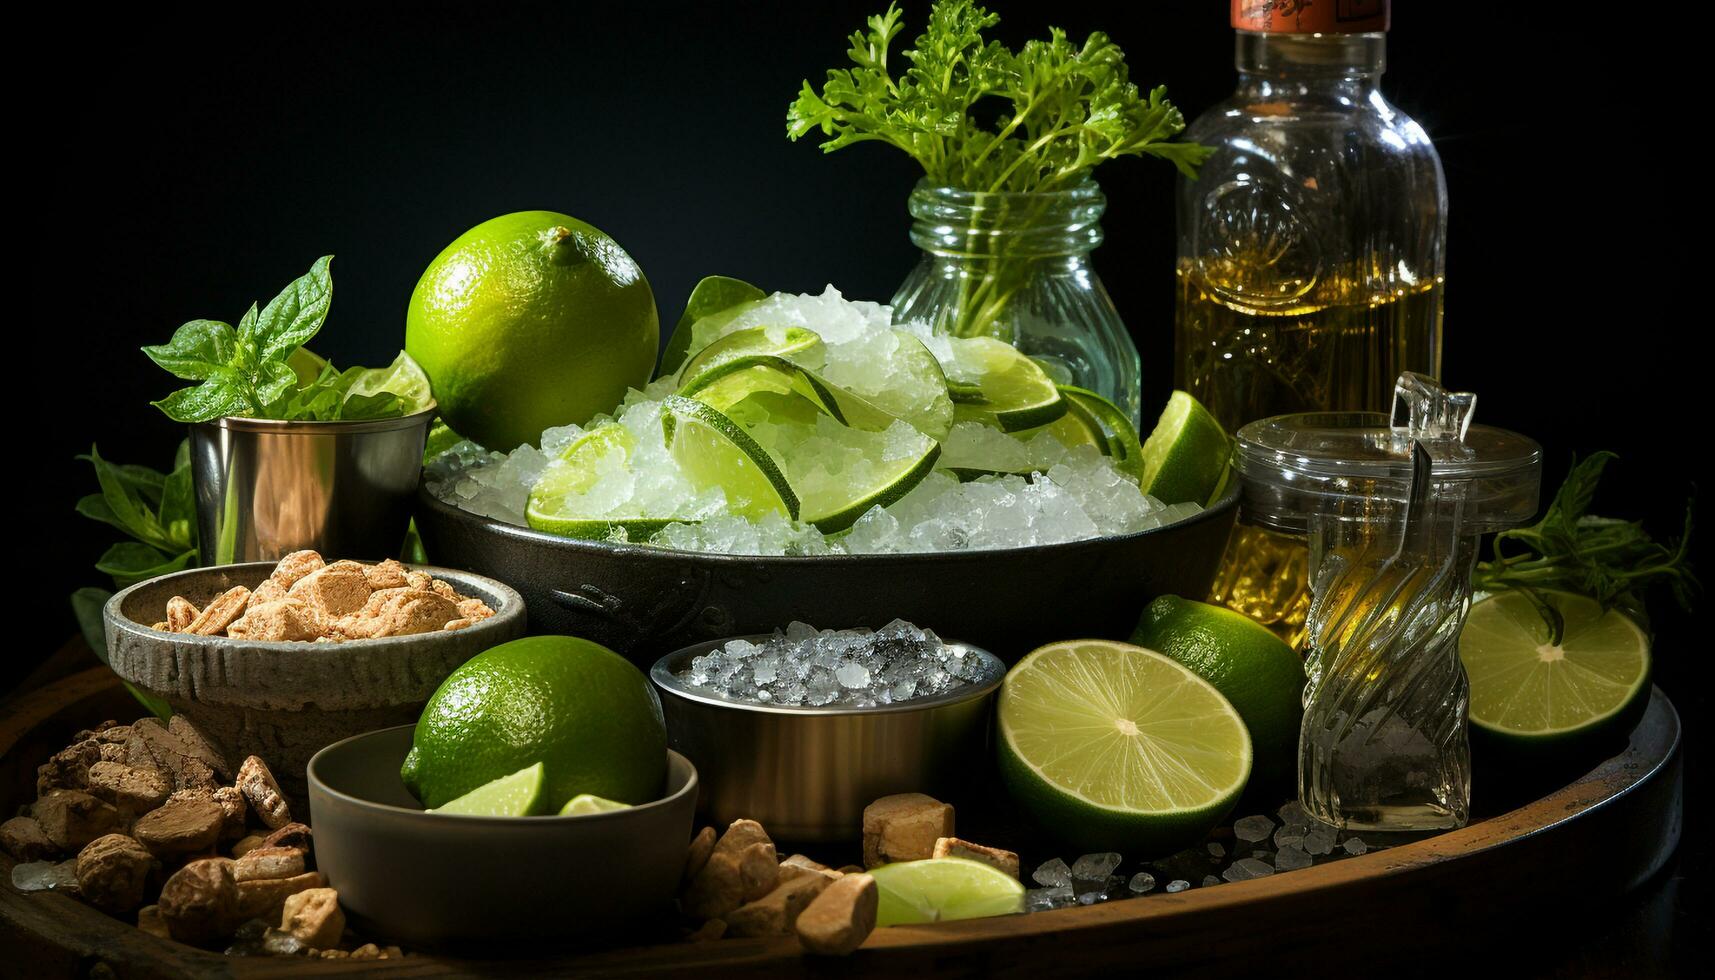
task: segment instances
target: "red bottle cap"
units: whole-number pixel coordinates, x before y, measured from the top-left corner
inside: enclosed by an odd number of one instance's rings
[[[1240,30],[1269,33],[1321,33],[1340,34],[1384,32],[1389,28],[1390,0],[1231,0],[1231,26]]]

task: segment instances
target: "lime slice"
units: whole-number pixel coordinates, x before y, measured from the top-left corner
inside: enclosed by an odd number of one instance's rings
[[[726,495],[731,513],[757,519],[775,512],[797,520],[800,501],[782,473],[778,464],[737,422],[701,401],[673,394],[664,401],[663,428],[667,446],[684,471],[700,485],[720,487]]]
[[[773,458],[782,460],[787,481],[800,501],[801,519],[830,534],[847,529],[874,506],[889,506],[914,488],[932,471],[941,451],[940,444],[903,421],[895,420],[882,432],[870,432],[845,426],[825,415],[813,425],[761,423],[748,430]]]
[[[435,418],[425,443],[424,462],[428,462],[464,440],[463,436],[454,431],[441,418]]]
[[[833,414],[840,417],[832,395],[814,376],[781,357],[753,354],[730,360],[701,373],[680,388],[678,395],[700,401],[745,426],[752,424],[759,418],[788,419],[810,425],[818,414]]]
[[[1527,597],[1515,592],[1503,592],[1472,604],[1459,641],[1459,653],[1470,680],[1470,720],[1475,729],[1520,749],[1575,752],[1574,744],[1628,733],[1647,702],[1651,662],[1649,638],[1636,622],[1618,610],[1603,610],[1598,601],[1559,591],[1542,595],[1563,617],[1564,629],[1560,644],[1549,644],[1549,628]]]
[[[388,367],[363,370],[354,376],[346,392],[346,397],[371,396],[385,392],[392,393],[400,399],[404,414],[409,415],[424,410],[434,402],[430,382],[423,370],[403,349]]]
[[[585,815],[608,812],[630,808],[631,804],[614,801],[590,794],[584,793],[572,797],[560,811],[560,815]]]
[[[952,359],[944,365],[950,396],[955,403],[955,418],[981,420],[1007,431],[1017,431],[1047,425],[1066,413],[1067,405],[1058,388],[1038,364],[1010,345],[994,338],[947,338]]]
[[[687,360],[678,375],[681,380],[695,384],[700,377],[731,362],[757,355],[766,355],[787,359],[796,364],[819,364],[823,345],[818,334],[801,327],[760,326],[737,331],[720,338]]]
[[[1140,485],[1144,492],[1167,504],[1188,502],[1202,504],[1210,500],[1220,484],[1228,466],[1230,441],[1218,422],[1195,398],[1183,391],[1174,391],[1147,441],[1143,445]]]
[[[937,858],[887,864],[870,870],[878,888],[877,926],[919,924],[1012,914],[1022,911],[1024,887],[1016,878],[988,864],[962,858]]]
[[[1072,386],[1063,386],[1059,389],[1068,402],[1068,416],[1078,419],[1081,424],[1098,429],[1102,434],[1107,445],[1106,454],[1112,458],[1118,468],[1141,482],[1144,474],[1143,450],[1138,433],[1130,418],[1112,402],[1096,392]]]
[[[640,516],[617,516],[591,512],[589,502],[584,498],[603,472],[626,467],[636,448],[632,433],[621,424],[609,421],[587,432],[569,446],[560,457],[567,465],[550,467],[531,489],[526,506],[526,522],[533,529],[570,538],[605,540],[617,529],[624,530],[628,541],[642,541],[676,520],[671,518]]]
[[[1086,850],[1109,849],[1146,858],[1197,842],[1229,812],[1246,785],[1252,766],[1252,744],[1242,717],[1211,683],[1165,655],[1131,645],[1103,640],[1073,640],[1043,646],[1028,655],[1008,672],[997,707],[1001,775],[1013,798],[1056,834]]]
[[[545,766],[539,762],[524,769],[482,785],[430,812],[479,816],[513,817],[532,815],[540,805],[544,786]]]
[[[657,373],[658,377],[676,373],[691,353],[694,327],[697,321],[747,303],[765,298],[767,294],[757,287],[741,280],[723,276],[711,276],[703,279],[691,291],[685,308],[663,352]]]

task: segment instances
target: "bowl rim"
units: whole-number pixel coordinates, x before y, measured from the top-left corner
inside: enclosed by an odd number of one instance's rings
[[[323,757],[352,743],[395,733],[405,729],[415,730],[415,722],[359,733],[322,747],[306,763],[306,785],[310,794],[319,791],[340,802],[357,808],[405,819],[418,819],[469,827],[474,819],[488,826],[532,827],[565,826],[585,826],[591,822],[624,819],[646,811],[666,808],[679,802],[688,794],[694,798],[699,792],[700,777],[695,764],[686,756],[669,747],[667,753],[669,774],[675,761],[682,763],[688,774],[685,783],[676,790],[651,801],[622,809],[586,814],[553,814],[513,817],[439,813],[424,809],[415,809],[364,799],[334,788],[318,776],[317,768]]]
[[[225,570],[260,570],[276,566],[279,561],[257,561],[195,567],[168,573],[138,582],[115,593],[103,605],[103,619],[115,627],[136,632],[146,637],[170,639],[175,642],[213,646],[236,645],[255,650],[309,652],[325,649],[382,649],[434,641],[435,637],[486,632],[525,614],[525,602],[517,590],[499,580],[473,572],[433,565],[402,563],[409,569],[422,571],[436,578],[466,579],[477,583],[503,600],[501,608],[495,609],[495,615],[459,630],[329,642],[309,641],[250,640],[225,636],[210,636],[158,630],[123,613],[123,604],[135,591],[170,580]],[[378,561],[360,561],[361,565],[376,565]]]
[[[1241,482],[1229,465],[1225,486],[1219,497],[1196,514],[1171,523],[1121,535],[1098,536],[1048,544],[991,549],[970,549],[955,551],[811,555],[743,555],[685,550],[645,544],[618,544],[606,541],[563,537],[467,511],[445,501],[429,491],[426,479],[419,477],[418,504],[439,516],[461,521],[515,542],[626,559],[679,561],[693,559],[719,565],[754,565],[759,562],[789,564],[810,562],[843,565],[920,564],[924,565],[1008,559],[1060,550],[1072,551],[1137,540],[1149,535],[1178,530],[1207,521],[1225,519],[1228,512],[1238,506],[1242,489]]]
[[[242,416],[222,416],[192,425],[213,429],[242,432],[302,435],[317,434],[359,434],[396,431],[422,426],[426,428],[438,412],[438,403],[432,399],[426,407],[410,414],[379,419],[331,420],[284,420]]]
[[[662,656],[651,667],[649,673],[652,682],[664,692],[682,699],[709,706],[754,713],[801,717],[859,716],[909,713],[980,700],[995,692],[1003,685],[1008,669],[1004,661],[986,649],[961,641],[942,639],[944,646],[955,646],[979,655],[994,670],[994,676],[980,683],[971,683],[931,697],[871,706],[841,705],[815,706],[775,705],[738,701],[687,687],[673,674],[671,664],[710,651],[731,641],[741,639],[756,642],[771,638],[771,633],[733,636],[692,644]]]

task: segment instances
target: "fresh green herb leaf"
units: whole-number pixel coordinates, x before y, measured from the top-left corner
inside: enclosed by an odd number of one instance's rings
[[[1144,95],[1131,80],[1122,50],[1104,33],[1094,32],[1079,46],[1054,27],[1047,40],[1030,40],[1016,53],[982,35],[1000,19],[970,0],[936,0],[924,31],[902,55],[910,67],[899,73],[888,63],[891,45],[903,28],[897,4],[867,21],[867,30],[851,34],[847,56],[853,67],[830,70],[819,93],[807,80],[787,112],[787,133],[792,140],[820,131],[824,153],[867,140],[890,143],[915,158],[933,184],[973,191],[1045,191],[1081,182],[1096,165],[1117,157],[1147,155],[1167,160],[1189,176],[1208,155],[1209,148],[1166,142],[1184,128],[1184,119],[1159,86]],[[989,127],[979,123],[977,107],[997,98],[1005,107]]]
[[[175,555],[167,555],[157,548],[135,541],[114,543],[97,561],[95,566],[98,571],[113,577],[117,585],[121,587],[188,567],[195,560],[195,551],[188,551]]]
[[[1645,593],[1653,586],[1666,586],[1682,608],[1689,610],[1702,589],[1689,563],[1689,546],[1694,517],[1694,505],[1688,501],[1680,536],[1666,543],[1656,542],[1639,523],[1589,515],[1604,467],[1617,456],[1610,452],[1599,452],[1574,465],[1541,518],[1533,525],[1501,532],[1493,539],[1493,559],[1478,564],[1473,580],[1474,589],[1491,592],[1513,590],[1527,596],[1549,626],[1551,643],[1559,643],[1564,625],[1559,614],[1541,593],[1548,591],[1569,591],[1596,599],[1605,609],[1618,607],[1642,617]]]
[[[179,327],[166,345],[142,347],[143,352],[160,367],[184,380],[205,380],[230,368],[236,349],[236,340],[233,328],[224,322],[208,320],[192,320]]]
[[[100,518],[124,531],[141,542],[165,550],[171,550],[172,546],[159,522],[158,516],[136,490],[132,482],[125,479],[120,470],[100,457],[97,448],[93,446],[90,455],[80,458],[88,460],[94,468],[102,491],[101,496],[106,516]]]
[[[150,403],[174,420],[185,423],[200,423],[223,417],[248,415],[257,407],[253,388],[234,372],[224,370],[212,376],[201,385],[179,389],[166,397]]]
[[[292,352],[312,338],[320,329],[331,305],[332,285],[330,268],[332,256],[323,256],[317,260],[306,274],[290,284],[261,310],[255,326],[255,341],[263,361],[285,361]]]
[[[668,375],[677,370],[688,356],[695,321],[743,303],[765,298],[767,294],[759,288],[745,281],[725,276],[709,276],[699,281],[688,296],[686,305],[663,351],[657,377]],[[860,35],[853,35],[854,45]]]

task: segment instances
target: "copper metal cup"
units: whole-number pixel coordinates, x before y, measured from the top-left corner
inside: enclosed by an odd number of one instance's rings
[[[247,418],[223,418],[190,426],[192,465],[196,494],[201,564],[208,565],[277,559],[296,550],[313,549],[334,558],[379,559],[398,555],[410,519],[428,431],[436,407],[399,418],[361,421],[293,422]]]

